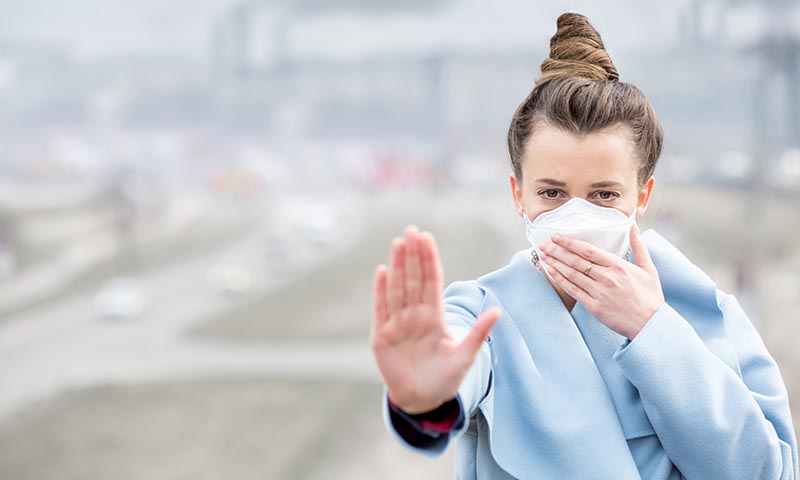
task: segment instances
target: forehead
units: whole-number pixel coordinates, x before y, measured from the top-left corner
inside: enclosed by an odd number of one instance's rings
[[[625,128],[614,128],[593,132],[582,137],[548,125],[541,125],[530,138],[526,146],[522,161],[523,182],[545,177],[563,181],[570,185],[588,184],[599,181],[616,181],[626,185],[634,185],[636,181],[637,165],[633,147]]]

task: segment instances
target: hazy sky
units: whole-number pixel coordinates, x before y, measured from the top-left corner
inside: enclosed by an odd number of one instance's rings
[[[453,0],[436,9],[423,11],[402,10],[392,13],[372,13],[356,10],[329,12],[296,20],[290,31],[290,46],[298,56],[356,56],[384,50],[405,51],[426,50],[453,46],[468,49],[535,45],[544,48],[554,31],[557,15],[566,11],[576,11],[587,15],[603,36],[610,51],[634,48],[666,48],[674,42],[678,12],[687,0],[667,2],[659,0],[619,0],[615,2],[573,1]],[[181,54],[199,58],[206,57],[213,24],[236,0],[0,0],[0,41],[5,40],[67,45],[78,56],[88,58],[124,52]]]
[[[39,43],[68,45],[80,57],[92,57],[123,52],[145,53],[164,52],[197,55],[203,55],[207,48],[210,29],[213,19],[235,2],[228,0],[28,0],[22,1],[0,0],[0,40],[21,40]]]

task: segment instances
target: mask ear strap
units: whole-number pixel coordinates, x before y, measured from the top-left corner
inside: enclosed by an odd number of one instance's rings
[[[632,261],[631,260],[632,246],[630,246],[630,230],[627,235],[628,235],[629,241],[629,246],[626,252],[625,257],[628,262]],[[634,209],[632,216],[633,223],[637,223],[638,220],[637,220],[636,216],[638,212],[638,204]]]
[[[540,260],[535,248],[532,248],[531,253],[531,264],[538,269]],[[526,222],[526,229],[532,222],[523,208],[522,211],[523,220]]]
[[[526,225],[533,222],[533,221],[527,214],[523,208],[522,212],[523,220],[525,221]]]

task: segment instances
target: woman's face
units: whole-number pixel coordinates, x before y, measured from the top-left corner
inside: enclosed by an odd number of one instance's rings
[[[512,172],[510,179],[515,206],[520,216],[524,211],[532,221],[541,213],[556,208],[571,198],[580,197],[599,206],[616,208],[628,216],[637,209],[636,220],[640,219],[646,210],[654,183],[652,175],[641,188],[637,181],[637,165],[632,143],[627,137],[627,127],[616,127],[589,134],[582,138],[544,124],[531,137],[522,157],[522,182],[518,182]]]

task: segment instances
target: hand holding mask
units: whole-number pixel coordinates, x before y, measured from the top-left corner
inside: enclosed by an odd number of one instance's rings
[[[628,216],[614,208],[601,207],[576,197],[555,209],[542,213],[532,223],[526,214],[526,234],[534,249],[533,256],[539,259],[538,268],[569,295],[584,306],[590,313],[612,330],[632,340],[665,301],[659,277],[635,224],[635,212]],[[622,259],[632,249],[636,264]]]

